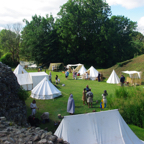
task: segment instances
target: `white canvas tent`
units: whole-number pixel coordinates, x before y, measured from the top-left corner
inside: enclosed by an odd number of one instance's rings
[[[27,72],[20,64],[15,68],[14,73],[15,75],[20,74],[27,73]]]
[[[137,78],[141,79],[141,73],[143,72],[133,71],[121,71],[124,73],[129,74],[130,78]],[[136,74],[138,75],[133,75]]]
[[[28,66],[28,68],[37,68],[37,65],[35,64]]]
[[[49,80],[45,77],[31,92],[31,97],[35,98],[36,99],[52,99],[61,95],[61,93]]]
[[[91,80],[95,80],[98,76],[98,72],[99,73],[92,65],[87,71],[90,71],[89,76]]]
[[[48,79],[48,75],[44,72],[32,72],[34,73],[30,73],[18,74],[16,75],[18,83],[26,90],[31,90],[40,82],[45,78],[43,77],[47,77]]]
[[[25,73],[23,74],[19,74],[15,76],[17,76],[17,80],[19,84],[24,88],[22,89],[28,90],[32,90],[33,86],[33,83],[31,78],[29,74],[30,73]]]
[[[85,67],[84,66],[83,64],[82,66],[78,72],[78,74],[79,72],[81,76],[82,75],[87,71]]]
[[[47,74],[44,72],[32,72],[34,73],[29,73],[30,76],[32,80],[33,84],[33,88],[40,82],[45,78],[43,77],[47,77],[48,79],[48,74]]]
[[[115,71],[113,70],[110,76],[107,81],[107,83],[116,84],[120,83],[120,79],[117,75]]]
[[[70,143],[71,144],[144,144],[144,142],[139,139],[133,132],[126,123],[120,114],[118,110],[110,110],[108,111],[98,112],[92,113],[75,115],[69,116],[65,116],[64,118],[57,129],[55,133],[55,135]]]
[[[72,66],[79,66],[83,64],[78,63],[80,64],[68,64],[67,67],[68,68]]]
[[[28,67],[30,65],[34,64],[34,61],[27,62],[25,61],[20,61],[20,65],[24,68],[24,67]]]

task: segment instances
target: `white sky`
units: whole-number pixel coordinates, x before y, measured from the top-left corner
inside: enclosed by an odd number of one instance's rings
[[[1,0],[2,2],[0,5],[0,30],[6,27],[7,24],[19,23],[23,23],[22,21],[24,18],[30,21],[32,16],[36,14],[39,15],[44,16],[47,14],[52,14],[55,18],[60,9],[60,5],[61,6],[68,1],[66,0]],[[144,0],[106,0],[106,1],[110,6],[115,5],[120,5],[128,9],[133,9],[135,8],[144,6]],[[143,17],[140,18],[138,22],[138,27],[139,31],[144,31],[144,14]]]

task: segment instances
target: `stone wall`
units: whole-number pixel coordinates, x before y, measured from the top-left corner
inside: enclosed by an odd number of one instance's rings
[[[12,122],[8,121],[7,122],[5,117],[0,117],[0,144],[69,144],[68,142],[64,141],[61,139],[57,138],[57,136],[52,135],[52,132],[48,132],[47,130],[43,130],[38,127],[37,128],[33,127],[26,128],[19,126]]]
[[[27,123],[27,114],[25,102],[19,99],[18,94],[18,90],[20,87],[20,86],[17,81],[17,79],[15,75],[12,71],[11,68],[4,64],[0,62],[0,117],[3,116],[5,116],[7,120],[12,121],[13,121],[19,125],[26,125]]]

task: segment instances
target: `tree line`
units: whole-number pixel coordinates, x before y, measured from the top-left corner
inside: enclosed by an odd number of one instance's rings
[[[33,16],[31,21],[24,19],[26,25],[21,32],[21,34],[18,32],[10,30],[2,30],[0,33],[0,53],[9,52],[12,54],[12,60],[19,61],[19,55],[20,58],[28,61],[33,60],[38,64],[41,64],[47,66],[52,62],[63,62],[64,64],[73,63],[79,63],[90,64],[99,67],[109,67],[117,63],[134,57],[134,55],[139,55],[144,53],[144,36],[140,33],[136,31],[137,23],[132,21],[126,17],[122,16],[113,16],[109,5],[105,2],[101,0],[68,0],[61,8],[57,15],[56,20],[52,15],[44,17],[36,15]]]

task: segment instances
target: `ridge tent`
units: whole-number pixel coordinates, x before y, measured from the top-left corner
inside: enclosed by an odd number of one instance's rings
[[[92,65],[87,71],[89,75],[89,77],[91,80],[95,80],[98,76],[98,72],[99,73]]]
[[[74,69],[73,70],[78,73],[78,72],[81,68],[83,65],[81,65],[83,64],[79,65]]]
[[[79,72],[81,76],[82,75],[87,71],[85,67],[84,66],[83,64],[82,66],[78,72],[78,74]]]
[[[15,69],[13,73],[16,75],[19,74],[23,74],[28,72],[19,64]]]
[[[116,84],[120,83],[120,79],[117,75],[115,71],[113,70],[110,76],[107,81],[107,83]]]
[[[71,144],[144,144],[144,142],[139,139],[133,132],[126,123],[120,114],[118,110],[109,110],[107,111],[83,114],[68,116],[64,116],[64,118],[57,129],[54,135],[58,136],[58,138],[62,138],[63,140],[68,142]]]
[[[40,82],[45,78],[43,77],[47,77],[48,79],[48,74],[47,74],[44,72],[32,72],[34,73],[29,73],[30,77],[32,80],[33,84],[33,88]]]
[[[31,96],[32,98],[41,99],[52,99],[61,95],[61,92],[49,81],[47,77],[45,77],[31,92]]]
[[[54,66],[54,69],[57,70],[63,70],[64,68],[64,64],[62,63],[50,63],[49,68],[49,70],[52,70],[52,66]]]
[[[129,74],[130,77],[129,78],[128,76],[126,81],[130,83],[131,84],[137,84],[141,85],[142,77],[142,72],[134,71],[121,71],[124,73]]]
[[[28,90],[32,90],[33,86],[33,83],[31,78],[29,74],[30,73],[23,73],[25,74],[20,74],[16,75],[18,83],[24,88],[22,89]]]

